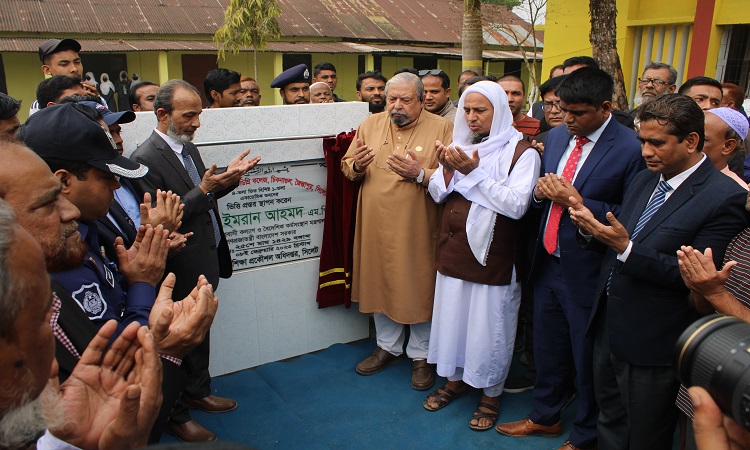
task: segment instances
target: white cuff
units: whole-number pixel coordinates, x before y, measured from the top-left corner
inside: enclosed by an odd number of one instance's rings
[[[628,245],[626,249],[624,250],[622,254],[618,254],[617,257],[618,260],[624,263],[627,259],[632,249],[633,245],[632,239]]]
[[[44,435],[37,440],[36,446],[37,450],[80,450],[79,447],[74,446],[63,441],[51,434],[49,430],[46,430]]]

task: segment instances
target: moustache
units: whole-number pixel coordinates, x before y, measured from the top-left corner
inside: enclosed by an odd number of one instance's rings
[[[77,231],[77,222],[73,221],[63,230],[63,239],[66,239]]]

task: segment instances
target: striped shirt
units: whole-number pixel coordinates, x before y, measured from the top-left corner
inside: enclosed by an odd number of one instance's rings
[[[730,261],[736,261],[737,264],[731,269],[729,277],[724,285],[725,289],[748,309],[750,309],[750,228],[746,228],[731,241],[725,253],[724,264]],[[681,385],[676,402],[677,407],[692,420],[694,413],[694,409],[688,393],[685,386]]]

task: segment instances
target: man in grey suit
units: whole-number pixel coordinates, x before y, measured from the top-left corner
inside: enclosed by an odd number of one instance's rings
[[[597,428],[599,435],[598,447],[605,449],[671,449],[677,418],[675,402],[679,385],[673,365],[674,345],[681,332],[698,317],[688,301],[689,291],[680,275],[676,252],[685,244],[701,250],[712,248],[715,265],[721,265],[728,242],[747,225],[748,219],[744,208],[747,192],[735,182],[718,171],[703,153],[704,137],[703,112],[691,98],[677,94],[667,94],[646,103],[639,108],[641,152],[649,169],[638,174],[628,186],[619,216],[607,213],[608,226],[599,222],[585,206],[577,202],[571,207],[571,220],[590,238],[589,245],[600,244],[605,250],[588,331],[594,335],[594,389],[600,412]],[[579,235],[579,242],[586,243],[586,237]]]
[[[227,278],[232,275],[232,260],[219,218],[217,199],[232,191],[238,184],[241,177],[259,162],[259,157],[244,160],[250,151],[245,151],[230,161],[226,171],[218,174],[216,164],[206,169],[196,145],[191,143],[195,131],[200,127],[201,101],[197,89],[183,80],[170,80],[159,89],[154,102],[154,108],[158,123],[152,135],[136,149],[131,158],[149,167],[149,176],[143,178],[135,185],[141,197],[147,191],[153,196],[157,189],[169,190],[180,195],[184,203],[184,214],[180,232],[194,232],[182,252],[167,261],[166,273],[173,272],[178,276],[174,291],[175,298],[182,298],[190,292],[202,273],[216,290],[220,277]],[[237,407],[236,401],[211,395],[209,370],[209,333],[205,340],[182,361],[189,380],[181,400],[174,409],[167,429],[179,439],[186,442],[213,441],[216,436],[193,421],[187,411],[187,405],[213,413],[231,411]]]

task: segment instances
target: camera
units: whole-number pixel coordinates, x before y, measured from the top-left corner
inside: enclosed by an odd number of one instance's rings
[[[680,335],[675,348],[675,361],[679,379],[686,387],[699,386],[707,390],[725,414],[750,431],[750,323],[732,316],[715,314],[702,318],[691,325]]]

